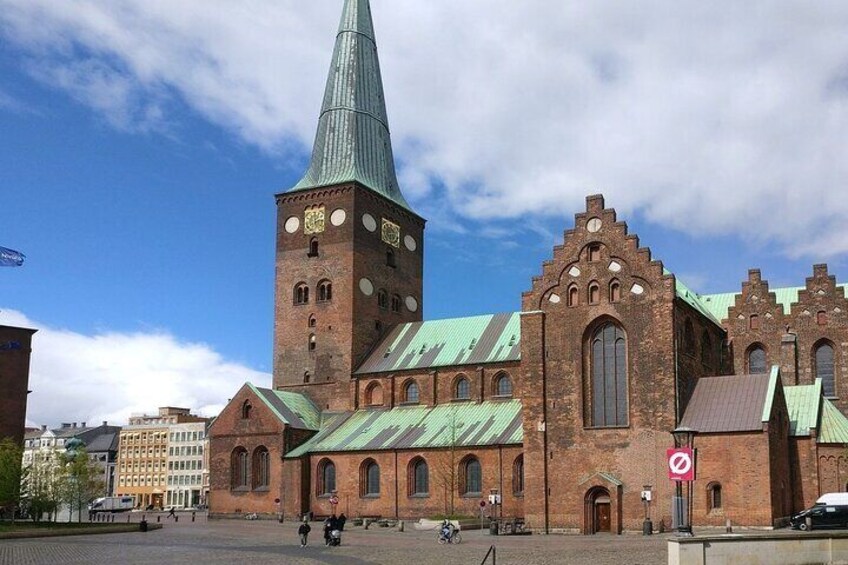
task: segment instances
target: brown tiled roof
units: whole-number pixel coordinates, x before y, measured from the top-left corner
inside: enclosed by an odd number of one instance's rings
[[[770,374],[755,374],[702,378],[698,380],[697,385],[680,424],[695,429],[699,433],[758,431],[763,429],[763,414],[766,403],[775,392],[769,383],[773,380]]]

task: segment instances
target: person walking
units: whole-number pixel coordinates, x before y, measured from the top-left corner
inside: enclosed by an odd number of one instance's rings
[[[175,509],[175,508],[176,507],[172,506],[167,516],[165,517],[168,519],[173,518],[171,517],[176,518]]]
[[[300,539],[301,544],[300,547],[306,547],[308,543],[308,535],[312,529],[305,519],[299,527],[298,532]]]
[[[325,545],[330,545],[330,533],[333,528],[333,520],[329,517],[324,521],[323,526]]]
[[[347,520],[346,514],[342,513],[338,518],[338,530],[340,531],[344,531],[345,524]]]

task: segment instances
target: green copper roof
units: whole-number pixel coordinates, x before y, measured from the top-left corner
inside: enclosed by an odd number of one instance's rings
[[[679,278],[675,276],[675,285],[676,296],[681,299],[713,322],[720,326],[720,320],[722,319],[716,317],[703,301],[701,296],[687,287]]]
[[[821,393],[821,380],[817,379],[816,384],[810,385],[786,386],[784,391],[790,423],[789,435],[793,437],[810,436],[810,428],[818,428],[818,416],[822,398]]]
[[[520,360],[520,313],[515,313],[498,314],[400,324],[393,328],[355,373],[360,374],[438,367],[513,361]]]
[[[822,399],[822,408],[821,423],[817,443],[834,444],[848,444],[848,420],[828,399]]]
[[[305,444],[289,453],[287,457],[298,457],[306,453],[439,448],[454,446],[466,448],[476,446],[521,444],[523,440],[521,405],[519,400],[477,402],[443,404],[434,407],[418,406],[403,406],[390,409],[363,410],[329,420],[319,433]]]
[[[344,7],[328,78],[310,165],[305,175],[289,192],[355,181],[376,192],[405,208],[410,209],[400,190],[396,176],[379,64],[370,8],[368,0],[345,0]]]
[[[296,429],[319,430],[321,415],[318,409],[308,398],[301,394],[287,391],[278,391],[257,387],[250,383],[246,383],[251,389],[281,421]]]

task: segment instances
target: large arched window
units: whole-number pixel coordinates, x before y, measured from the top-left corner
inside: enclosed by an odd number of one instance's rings
[[[301,305],[308,304],[309,300],[309,287],[304,283],[300,283],[295,286],[293,293],[293,301],[295,305]]]
[[[270,484],[270,456],[267,448],[260,446],[254,452],[252,460],[253,476],[253,489],[259,489],[268,488]]]
[[[429,471],[427,463],[423,458],[417,457],[410,462],[409,469],[409,492],[410,496],[421,496],[429,494]]]
[[[336,491],[336,471],[334,463],[328,459],[323,459],[318,465],[318,479],[317,483],[319,496],[327,496]]]
[[[377,382],[373,382],[366,388],[366,397],[365,401],[367,406],[380,406],[384,403],[382,386]]]
[[[323,302],[332,301],[332,282],[328,280],[324,280],[318,283],[318,301]]]
[[[459,400],[466,400],[470,399],[470,385],[468,379],[463,376],[459,376],[456,381],[454,388],[454,399]]]
[[[463,460],[460,466],[460,477],[462,480],[460,491],[463,496],[479,495],[482,491],[482,470],[479,460],[473,456],[469,456]]]
[[[626,342],[623,330],[612,322],[607,322],[599,327],[593,334],[590,341],[591,409],[591,425],[596,427],[628,425],[628,394],[626,356]]]
[[[762,345],[758,344],[753,344],[748,351],[747,358],[748,370],[749,374],[759,374],[767,372],[766,352]]]
[[[420,395],[419,394],[419,387],[415,381],[408,381],[405,385],[403,391],[403,402],[412,404],[419,402]]]
[[[524,465],[523,454],[516,458],[513,464],[513,493],[518,496],[523,495],[524,487]]]
[[[360,473],[360,496],[379,496],[380,492],[380,469],[378,464],[372,459],[368,459],[361,464]]]
[[[496,396],[501,396],[503,397],[512,396],[513,390],[511,381],[508,375],[504,373],[500,373],[495,379],[494,384],[494,392]]]
[[[832,346],[827,342],[820,342],[815,348],[814,354],[815,370],[815,377],[822,379],[822,392],[824,396],[832,398],[837,396],[836,393],[834,373],[834,351]]]
[[[238,447],[233,450],[231,457],[231,486],[236,489],[249,487],[249,476],[248,453],[246,449],[242,447]]]

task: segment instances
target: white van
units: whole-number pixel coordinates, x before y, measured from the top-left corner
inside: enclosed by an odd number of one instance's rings
[[[823,505],[848,506],[848,492],[839,492],[835,493],[828,493],[824,494],[817,499],[816,504],[818,506]]]

